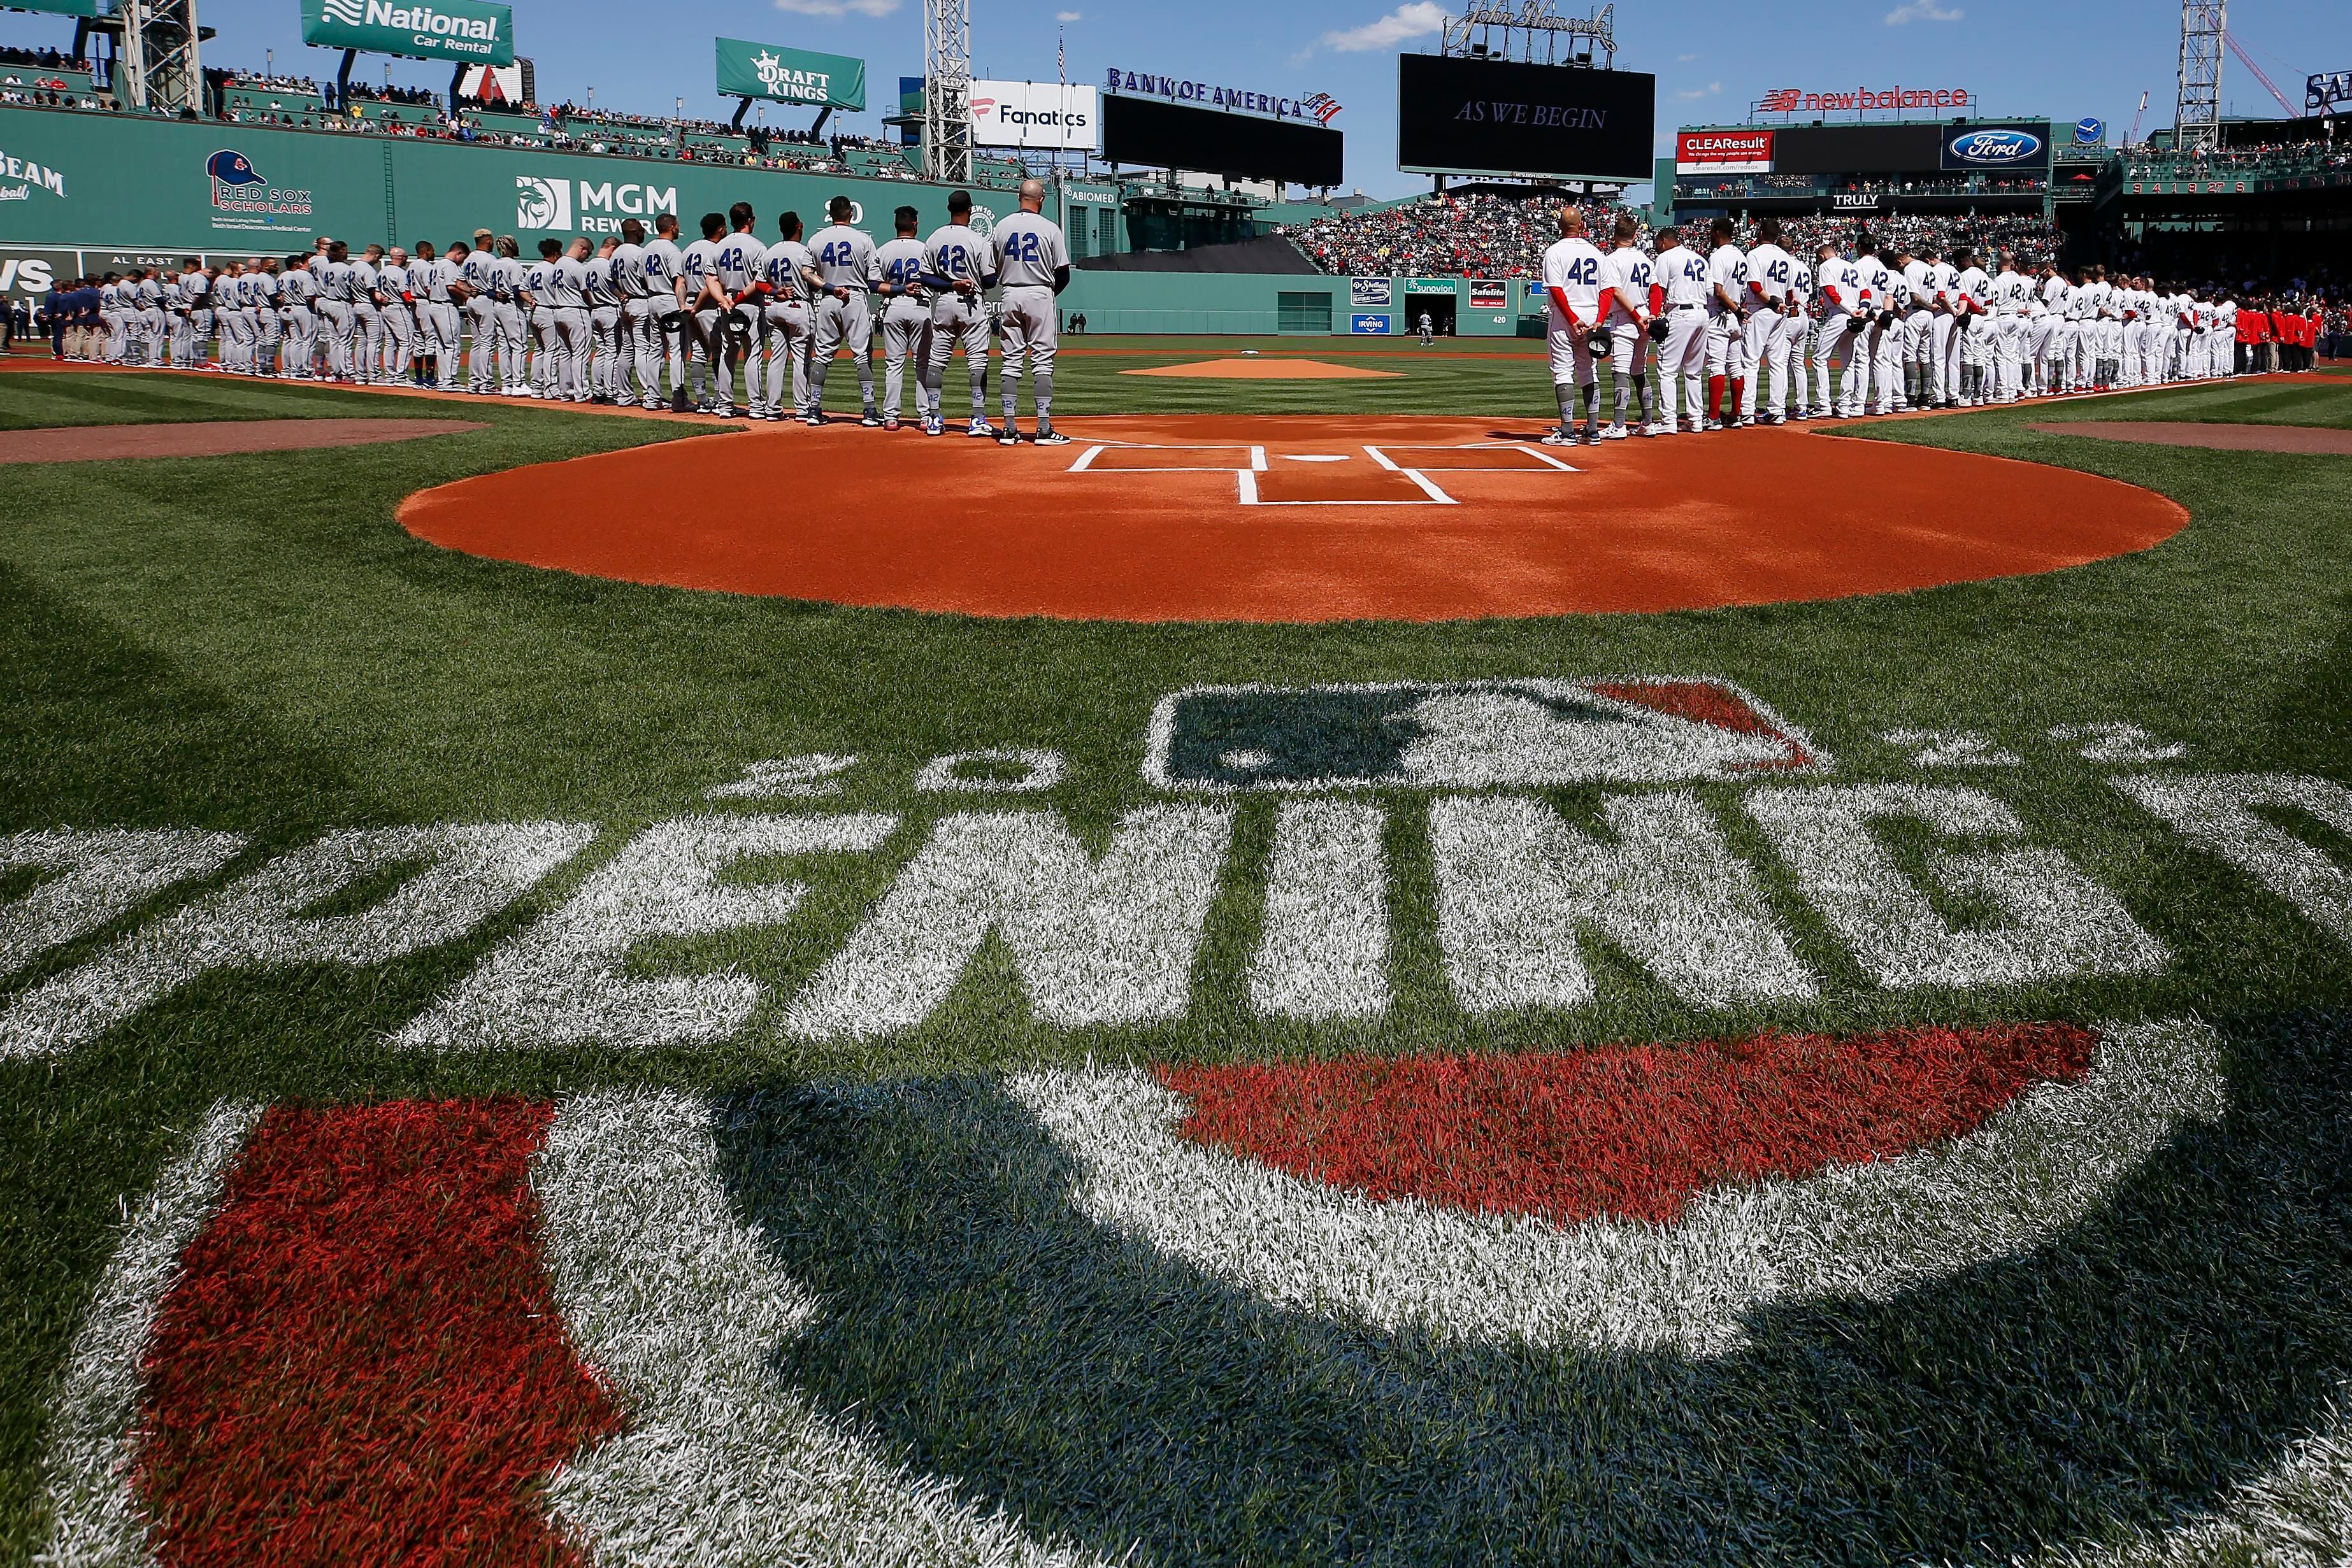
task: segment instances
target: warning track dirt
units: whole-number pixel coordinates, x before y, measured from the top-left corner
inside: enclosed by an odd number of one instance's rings
[[[885,441],[845,424],[667,444],[478,477],[411,497],[400,519],[418,538],[467,553],[622,580],[845,603],[1006,617],[1299,622],[1372,618],[1413,621],[1674,610],[1842,598],[2062,570],[2152,547],[2181,530],[2188,514],[2164,497],[2095,476],[1959,453],[1773,431],[1552,450],[1537,444],[1536,427],[1470,419],[1134,416],[1076,421],[1068,448],[984,449],[961,439]],[[710,482],[723,471],[730,505],[710,507]]]

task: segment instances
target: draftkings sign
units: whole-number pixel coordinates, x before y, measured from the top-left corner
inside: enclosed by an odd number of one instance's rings
[[[717,91],[723,96],[766,99],[816,108],[861,112],[866,106],[866,64],[861,59],[721,37],[717,39]]]

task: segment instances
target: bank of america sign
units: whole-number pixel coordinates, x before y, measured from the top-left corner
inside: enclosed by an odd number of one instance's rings
[[[304,42],[314,46],[430,59],[450,58],[495,66],[511,65],[515,59],[511,7],[478,0],[435,0],[413,5],[394,0],[304,0]]]

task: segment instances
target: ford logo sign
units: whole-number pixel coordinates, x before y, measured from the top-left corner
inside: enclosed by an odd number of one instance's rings
[[[1963,162],[1978,164],[2013,164],[2030,160],[2042,149],[2042,139],[2029,132],[2012,130],[1971,131],[1956,138],[1948,144],[1953,156]]]

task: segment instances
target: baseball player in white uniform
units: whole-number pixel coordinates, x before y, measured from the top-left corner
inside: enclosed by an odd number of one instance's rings
[[[973,438],[993,438],[995,433],[988,419],[986,401],[991,329],[984,296],[996,284],[992,246],[970,226],[972,201],[968,192],[958,190],[949,199],[950,223],[931,235],[925,246],[924,280],[933,295],[929,344],[925,371],[926,434],[944,434],[943,386],[947,367],[958,343],[963,347],[971,388],[971,416],[967,434]]]
[[[1778,219],[1768,215],[1759,222],[1759,241],[1747,255],[1747,319],[1744,324],[1743,360],[1751,369],[1738,400],[1741,423],[1758,423],[1760,404],[1762,423],[1785,424],[1789,402],[1789,350],[1783,325],[1789,308],[1789,290],[1795,273],[1796,260],[1778,243],[1781,233]],[[1765,394],[1766,371],[1770,375],[1769,395]]]
[[[1863,301],[1851,350],[1847,382],[1847,418],[1891,411],[1882,365],[1886,362],[1885,354],[1892,272],[1881,256],[1878,242],[1865,235],[1858,243],[1855,266]]]
[[[1627,408],[1634,406],[1644,436],[1658,434],[1656,410],[1646,376],[1654,264],[1636,245],[1640,225],[1631,214],[1620,214],[1613,229],[1614,247],[1603,256],[1600,276],[1602,291],[1601,311],[1602,326],[1609,333],[1614,408],[1612,422],[1601,433],[1603,440],[1627,439]]]
[[[1885,268],[1877,318],[1874,368],[1878,409],[1883,413],[1906,413],[1909,407],[1905,386],[1906,354],[1908,341],[1907,318],[1911,300],[1909,288],[1897,264]]]
[[[882,409],[885,431],[900,429],[908,363],[917,364],[919,382],[929,358],[928,335],[932,309],[923,280],[927,247],[917,236],[920,215],[914,206],[900,206],[894,214],[895,237],[878,248],[876,257],[877,296],[881,301],[881,333],[885,367]],[[919,391],[919,405],[925,402]]]
[[[1657,235],[1661,250],[1654,264],[1654,277],[1664,292],[1664,332],[1654,322],[1651,334],[1659,341],[1658,369],[1661,394],[1662,434],[1678,434],[1682,429],[1680,407],[1686,393],[1692,432],[1703,429],[1706,373],[1706,257],[1682,244],[1679,230],[1668,226]]]
[[[712,264],[712,277],[724,302],[723,318],[709,334],[716,371],[715,413],[731,419],[745,412],[764,420],[767,413],[763,369],[767,246],[754,236],[755,213],[750,204],[738,202],[729,212],[730,233],[720,242]],[[745,381],[745,409],[739,412],[734,401],[734,373],[740,347]]]
[[[1548,340],[1550,371],[1560,417],[1559,429],[1542,438],[1547,445],[1575,445],[1580,441],[1597,444],[1600,439],[1596,354],[1611,351],[1611,338],[1601,326],[1601,255],[1586,236],[1586,221],[1580,209],[1565,207],[1559,215],[1559,239],[1546,251],[1541,277],[1550,308]],[[1575,405],[1580,393],[1586,412],[1586,430],[1580,438],[1575,429]]]
[[[1706,338],[1707,400],[1704,430],[1714,431],[1738,425],[1738,401],[1748,372],[1744,355],[1748,270],[1745,254],[1734,242],[1737,228],[1728,217],[1717,217],[1711,225],[1712,245],[1708,256],[1708,323]],[[1724,404],[1727,386],[1732,394],[1730,405]]]
[[[1790,369],[1792,383],[1789,418],[1800,421],[1810,420],[1810,332],[1814,284],[1813,267],[1801,255],[1791,252],[1792,270],[1781,327],[1780,350]]]
[[[1954,253],[1958,270],[1952,292],[1953,308],[1961,319],[1959,333],[1960,387],[1959,406],[1971,407],[1989,402],[1994,330],[1990,325],[1990,277],[1975,264],[1973,253],[1964,246]]]
[[[769,420],[786,423],[802,416],[809,402],[810,350],[813,325],[810,303],[821,281],[813,254],[803,242],[803,224],[797,212],[789,211],[779,216],[779,241],[768,248],[765,268],[764,316],[766,363],[757,371],[765,376],[765,405]]]
[[[1002,290],[999,319],[1003,345],[1001,403],[1004,418],[999,445],[1017,445],[1021,438],[1016,418],[1019,386],[1025,371],[1033,375],[1038,444],[1066,445],[1069,439],[1053,430],[1051,414],[1058,329],[1057,298],[1070,279],[1070,256],[1062,229],[1043,215],[1045,185],[1033,178],[1020,186],[1021,210],[998,225],[988,238]]]
[[[881,422],[876,404],[871,358],[872,329],[871,301],[876,248],[869,235],[850,225],[856,209],[850,198],[836,195],[828,205],[829,225],[816,234],[810,246],[821,287],[813,326],[814,340],[809,401],[802,414],[811,427],[825,423],[823,403],[831,370],[843,345],[848,345],[858,375],[865,426],[879,429]]]
[[[1906,247],[1898,248],[1897,271],[1904,281],[1909,303],[1900,326],[1906,406],[1916,409],[1933,408],[1938,400],[1933,365],[1933,336],[1937,319],[1932,307],[1934,252],[1916,256]]]
[[[2054,266],[2044,267],[2044,275],[2037,289],[2036,312],[2032,319],[2032,383],[2037,395],[2054,395],[2065,390],[2063,369],[2069,333],[2064,313],[2072,286]]]
[[[2029,319],[2036,293],[2033,282],[2018,269],[2013,253],[2004,251],[2000,256],[1999,271],[1991,283],[1991,298],[1995,312],[1996,397],[2000,403],[2015,403],[2021,397],[2030,336]]]
[[[1812,364],[1814,386],[1813,404],[1826,419],[1844,418],[1844,404],[1839,400],[1833,376],[1835,359],[1848,345],[1861,304],[1860,282],[1856,267],[1826,241],[1819,246],[1815,277],[1820,305]],[[1847,389],[1851,392],[1855,367],[1850,351],[1846,359]]]

